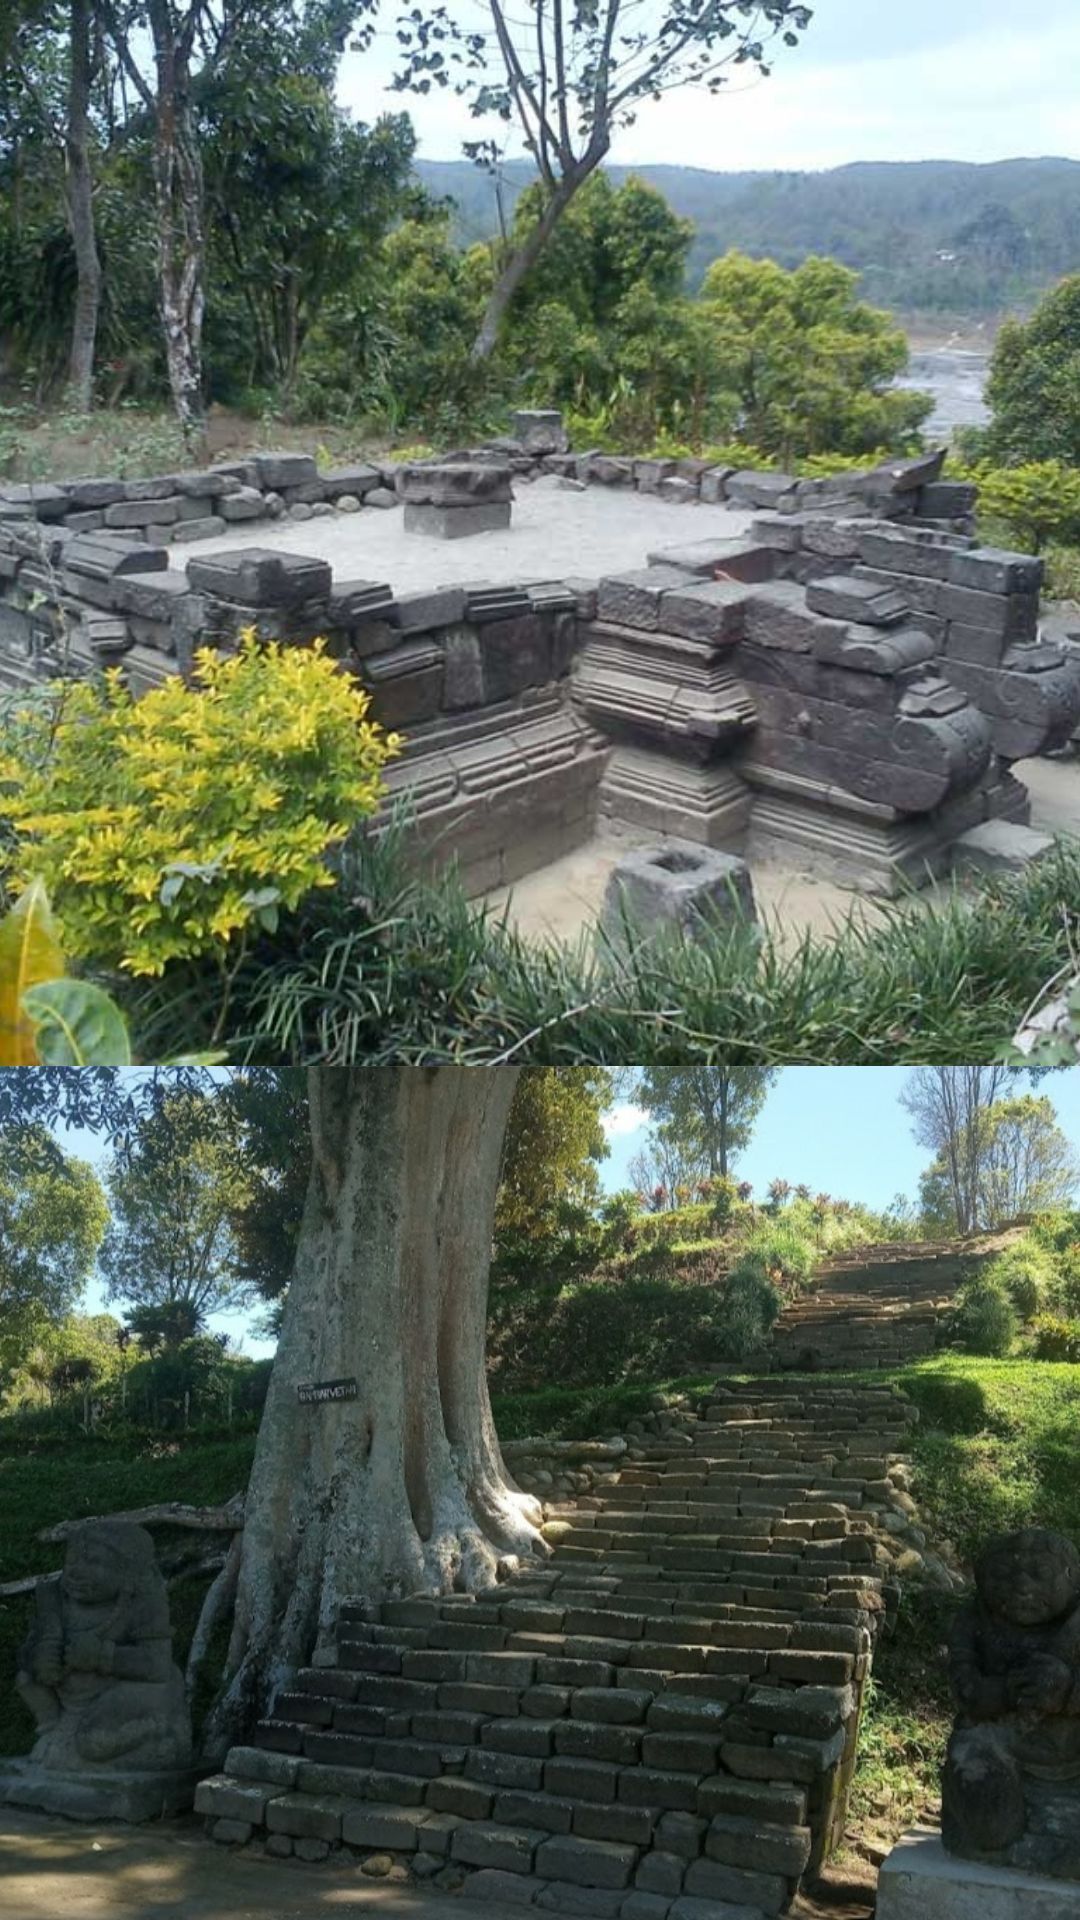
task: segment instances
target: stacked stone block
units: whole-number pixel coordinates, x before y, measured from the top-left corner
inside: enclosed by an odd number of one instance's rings
[[[718,1389],[705,1409],[630,1447],[624,1465],[593,1493],[546,1509],[551,1560],[477,1595],[344,1607],[331,1663],[303,1669],[221,1775],[200,1785],[196,1806],[231,1840],[259,1835],[272,1853],[391,1848],[418,1863],[421,1874],[464,1870],[466,1894],[563,1913],[643,1920],[730,1920],[733,1905],[748,1920],[784,1912],[801,1879],[815,1872],[839,1838],[869,1657],[896,1595],[884,1518],[900,1499],[909,1408],[891,1391],[778,1380]]]
[[[726,581],[694,579],[677,566],[659,566],[601,580],[574,676],[575,697],[589,721],[616,743],[600,792],[601,817],[611,824],[626,824],[723,848],[737,844],[749,820],[750,794],[730,762],[755,724],[755,710],[730,661],[742,633],[742,588]]]
[[[95,478],[56,483],[0,483],[0,527],[28,522],[61,527],[74,534],[128,530],[162,546],[188,542],[225,532],[231,524],[288,517],[302,520],[339,511],[355,512],[363,505],[395,505],[398,464],[359,463],[321,474],[312,455],[290,452],[257,454],[204,469],[136,479]]]
[[[397,485],[405,504],[404,522],[406,530],[436,538],[453,539],[508,528],[511,517],[511,476],[509,466],[460,463],[427,464],[403,469]]]

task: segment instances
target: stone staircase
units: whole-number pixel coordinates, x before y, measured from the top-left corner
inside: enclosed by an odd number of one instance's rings
[[[959,1284],[980,1256],[977,1250],[960,1248],[954,1240],[857,1248],[831,1258],[821,1269],[816,1287],[787,1305],[773,1328],[772,1353],[780,1367],[802,1371],[841,1370],[892,1367],[932,1353],[937,1347],[941,1320]]]
[[[706,1405],[627,1449],[621,1468],[591,1495],[545,1509],[550,1560],[480,1593],[343,1608],[333,1664],[302,1669],[247,1746],[231,1750],[223,1773],[200,1784],[195,1804],[223,1843],[259,1842],[272,1854],[320,1860],[335,1850],[391,1850],[441,1887],[463,1884],[467,1895],[612,1920],[751,1920],[785,1911],[801,1880],[812,1877],[841,1835],[862,1697],[873,1646],[895,1600],[888,1518],[903,1512],[908,1405],[893,1389],[780,1377],[717,1387]]]

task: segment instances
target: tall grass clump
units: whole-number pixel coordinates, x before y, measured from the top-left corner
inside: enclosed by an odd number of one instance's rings
[[[1080,843],[1062,841],[1052,855],[1018,877],[991,878],[977,891],[948,890],[937,902],[891,902],[878,926],[848,925],[832,940],[806,935],[795,947],[737,924],[715,926],[708,939],[685,941],[678,935],[624,944],[532,944],[506,922],[468,900],[452,868],[428,880],[409,870],[401,825],[381,840],[365,840],[340,857],[339,884],[309,897],[295,914],[283,915],[276,935],[254,942],[235,981],[228,1058],[261,1063],[530,1063],[568,1065],[600,1059],[616,1064],[974,1062],[996,1059],[1045,981],[1067,964],[1080,910]],[[163,981],[127,996],[141,1058],[161,1058],[208,1043],[213,1027],[205,970],[173,968]]]

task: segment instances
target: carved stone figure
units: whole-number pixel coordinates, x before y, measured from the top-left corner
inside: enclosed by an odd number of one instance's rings
[[[190,1791],[191,1729],[182,1676],[172,1657],[168,1597],[149,1533],[136,1525],[116,1522],[88,1522],[71,1535],[61,1578],[38,1584],[35,1623],[19,1654],[16,1686],[35,1718],[39,1735],[29,1758],[0,1779],[0,1797],[89,1817],[146,1818],[182,1802]]]
[[[959,1713],[945,1762],[942,1786],[942,1834],[946,1848],[955,1854],[1080,1882],[1080,1552],[1070,1540],[1051,1531],[1030,1528],[992,1540],[976,1567],[976,1598],[957,1616],[950,1642],[950,1674]]]

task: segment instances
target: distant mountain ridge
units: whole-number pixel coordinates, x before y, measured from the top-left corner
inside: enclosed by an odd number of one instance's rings
[[[697,231],[689,262],[689,283],[695,287],[709,261],[733,247],[792,266],[813,253],[830,255],[861,271],[865,297],[898,310],[985,313],[1028,304],[1063,274],[1080,270],[1080,161],[1038,157],[981,164],[949,161],[857,162],[823,172],[720,172],[669,165],[613,166],[606,171],[617,185],[633,174],[660,189],[676,212],[693,220]],[[419,161],[415,171],[430,193],[455,201],[457,234],[465,243],[486,238],[499,229],[492,179],[467,162]],[[507,218],[520,191],[535,175],[528,161],[511,161],[502,169],[503,195]]]

